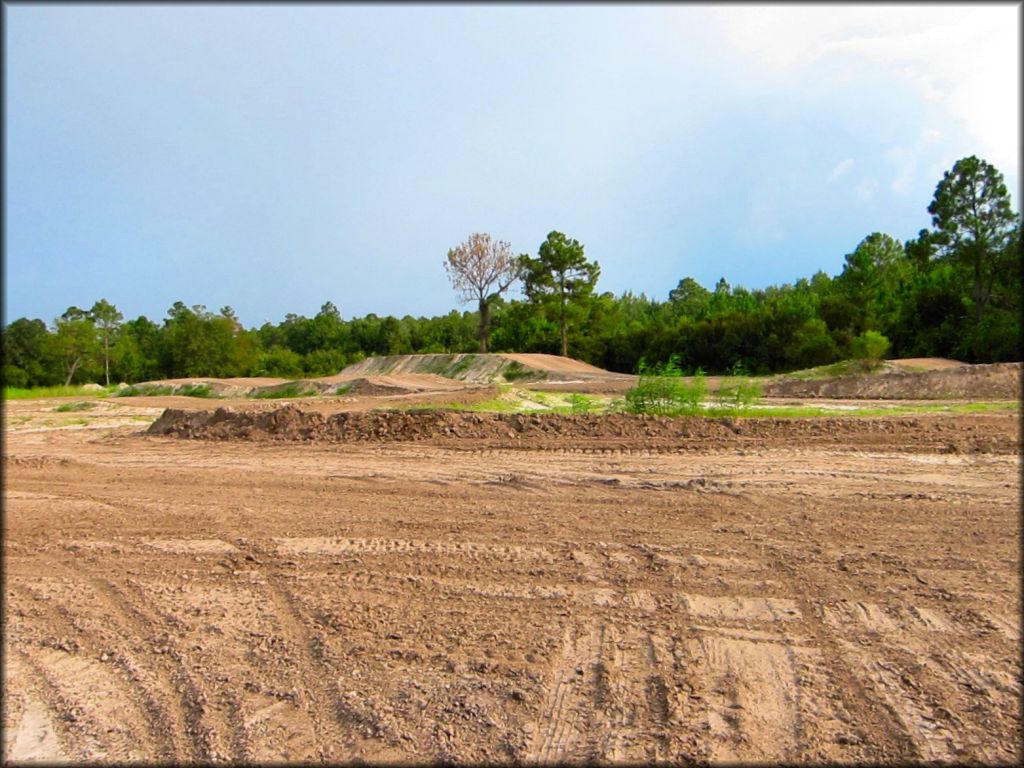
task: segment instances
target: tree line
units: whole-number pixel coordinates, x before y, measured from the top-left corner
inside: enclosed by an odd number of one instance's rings
[[[142,316],[126,321],[116,307],[102,298],[86,310],[72,306],[49,326],[40,319],[19,318],[2,328],[3,385],[21,387],[92,382],[135,382],[162,378],[261,376],[292,378],[333,374],[366,356],[487,351],[541,352],[568,355],[616,372],[635,372],[642,359],[651,364],[678,358],[686,369],[725,374],[739,366],[753,374],[780,372],[830,363],[853,355],[866,334],[886,336],[890,355],[900,357],[946,356],[974,363],[1022,360],[1020,335],[1022,267],[1019,214],[1013,211],[1001,173],[975,156],[960,159],[938,184],[929,206],[933,226],[905,243],[879,231],[869,234],[846,257],[841,273],[832,277],[821,271],[792,283],[752,290],[720,280],[709,289],[690,277],[682,278],[663,301],[627,291],[619,296],[596,290],[601,267],[586,258],[581,243],[553,230],[534,256],[512,254],[509,244],[479,232],[451,250],[444,265],[461,301],[476,303],[474,310],[429,317],[364,316],[346,320],[329,300],[313,318],[289,314],[279,323],[246,329],[229,306],[216,312],[177,301],[159,323]],[[503,296],[517,280],[523,283],[524,300],[508,300]]]

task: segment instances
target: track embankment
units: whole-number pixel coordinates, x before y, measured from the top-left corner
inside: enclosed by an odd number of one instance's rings
[[[583,415],[466,413],[443,411],[408,412],[396,411],[343,412],[328,415],[290,405],[271,411],[237,411],[226,407],[208,411],[165,410],[146,432],[150,435],[209,440],[352,442],[400,442],[421,441],[477,447],[584,448],[639,448],[661,450],[706,450],[713,447],[736,447],[744,445],[833,447],[838,450],[893,450],[934,453],[1018,453],[1020,444],[1017,414],[933,415],[899,417],[757,418],[662,417],[620,414]]]

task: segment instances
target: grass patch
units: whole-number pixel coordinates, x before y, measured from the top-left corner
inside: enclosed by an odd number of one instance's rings
[[[273,399],[296,398],[315,396],[318,392],[312,389],[303,389],[299,384],[291,383],[281,389],[250,394],[249,397],[255,399]]]
[[[867,361],[854,359],[841,361],[830,364],[783,374],[772,378],[785,378],[803,380],[825,379],[853,375],[880,374],[886,370],[883,364],[874,365]]]
[[[168,385],[146,384],[140,384],[127,387],[120,390],[116,393],[116,397],[145,396],[166,396],[174,394],[174,387]]]
[[[542,379],[547,377],[545,373],[538,371],[529,369],[516,360],[510,362],[502,373],[503,378],[507,381],[512,382],[519,380],[532,379]]]
[[[3,387],[3,400],[37,399],[63,397],[106,397],[114,388],[97,391],[93,389],[77,385],[67,386],[56,386],[27,388],[11,387]]]
[[[181,387],[174,393],[181,396],[203,398],[220,398],[213,391],[209,384],[189,384]]]
[[[57,412],[74,412],[88,410],[96,407],[95,402],[83,401],[62,404],[53,409]]]
[[[341,386],[337,387],[334,394],[337,396],[341,396],[345,395],[352,389],[353,385],[351,383],[347,384],[342,384]]]

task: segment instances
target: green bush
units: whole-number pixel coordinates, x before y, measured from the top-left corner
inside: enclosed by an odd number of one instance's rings
[[[869,368],[874,368],[880,365],[890,347],[890,342],[887,337],[875,331],[865,331],[851,341],[851,351],[853,358],[864,363]]]
[[[636,387],[628,391],[625,396],[626,411],[630,413],[673,416],[697,413],[700,410],[707,391],[703,369],[697,368],[689,382],[684,382],[678,356],[672,356],[668,362],[657,366],[648,366],[642,358],[638,367],[639,382]]]
[[[571,413],[576,414],[586,414],[592,412],[594,405],[592,399],[582,394],[574,393],[570,397],[570,405]]]

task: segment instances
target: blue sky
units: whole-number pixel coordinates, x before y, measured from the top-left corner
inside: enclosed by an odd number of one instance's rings
[[[142,314],[159,321],[174,302],[233,308],[246,326],[280,322],[288,312],[310,316],[331,300],[346,318],[365,314],[434,315],[460,308],[442,267],[448,249],[478,230],[511,242],[514,251],[533,253],[553,228],[577,238],[602,268],[599,290],[642,293],[661,300],[686,275],[711,288],[719,277],[751,289],[842,269],[843,256],[874,230],[906,240],[931,223],[926,210],[937,183],[957,159],[975,153],[1003,171],[1019,211],[1020,6],[1002,5],[657,5],[645,6],[357,5],[5,6],[5,322],[24,316],[51,321],[68,307],[107,298],[130,319]]]

